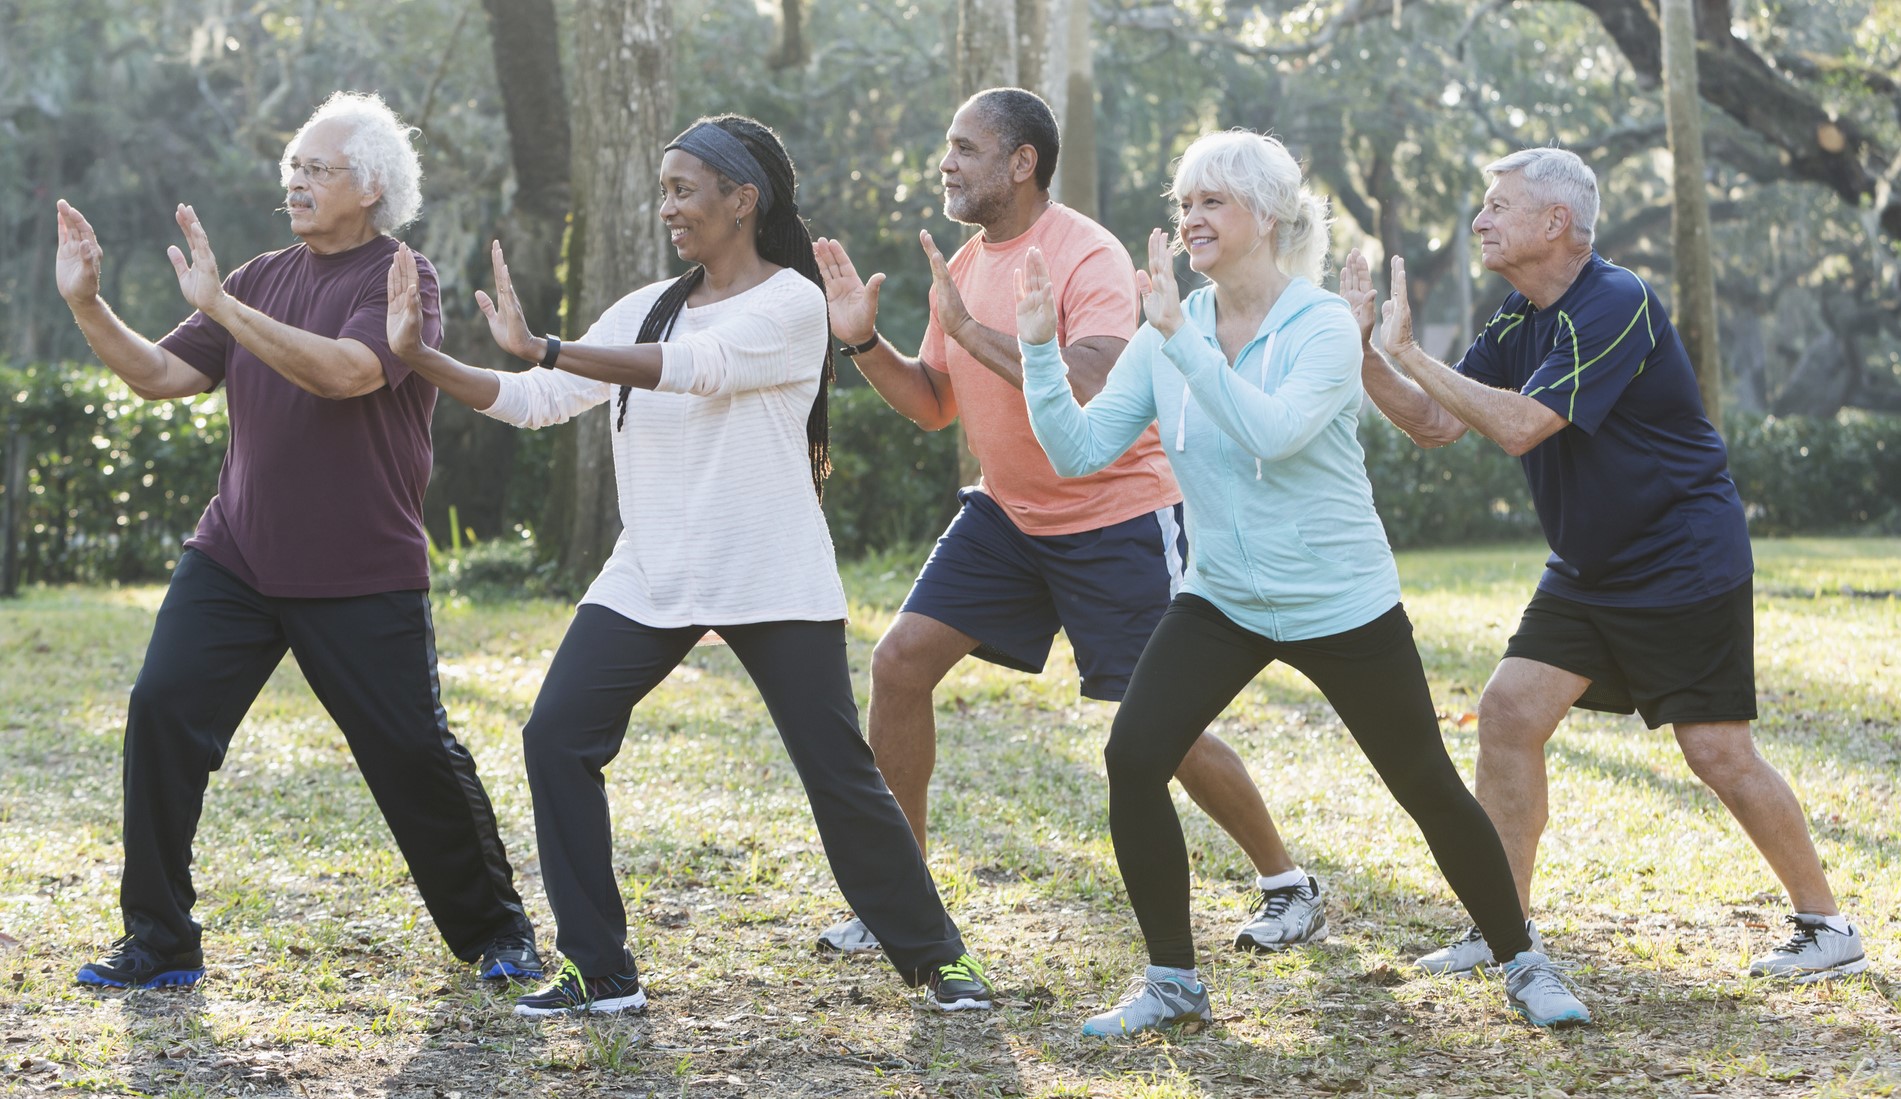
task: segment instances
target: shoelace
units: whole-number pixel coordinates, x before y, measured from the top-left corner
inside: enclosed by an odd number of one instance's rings
[[[1271,890],[1260,891],[1252,910],[1265,918],[1276,918],[1284,914],[1287,910],[1306,890],[1305,882]]]
[[[1569,993],[1576,999],[1580,988],[1558,970],[1556,963],[1548,962],[1534,968],[1525,983],[1517,992],[1521,997],[1532,990],[1549,992],[1554,990]]]
[[[956,960],[942,965],[938,969],[938,981],[951,980],[959,980],[986,983],[982,967],[968,953]]]
[[[1818,934],[1826,925],[1816,925],[1803,922],[1793,915],[1784,916],[1784,922],[1794,925],[1796,929],[1788,940],[1778,950],[1784,953],[1799,953],[1815,944]]]
[[[115,940],[107,960],[117,966],[123,966],[129,963],[141,965],[155,963],[158,959],[157,953],[148,945],[129,933]]]

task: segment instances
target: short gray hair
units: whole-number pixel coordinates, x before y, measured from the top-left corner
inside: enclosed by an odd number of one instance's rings
[[[1587,241],[1594,241],[1595,222],[1599,211],[1599,195],[1595,173],[1575,153],[1559,148],[1540,147],[1524,149],[1494,161],[1483,168],[1485,174],[1495,177],[1513,172],[1521,172],[1538,197],[1553,204],[1564,206],[1570,211],[1574,230]]]
[[[1329,220],[1326,202],[1304,186],[1300,166],[1279,139],[1242,128],[1202,135],[1192,143],[1175,164],[1174,179],[1166,194],[1176,201],[1174,220],[1180,221],[1179,197],[1191,191],[1220,192],[1236,197],[1263,226],[1269,218],[1275,219],[1274,250],[1277,264],[1286,274],[1318,281],[1323,276],[1330,245]]]
[[[421,211],[421,161],[412,140],[420,131],[404,123],[378,94],[338,91],[325,100],[293,136],[286,147],[285,158],[311,128],[326,121],[341,120],[351,123],[351,131],[342,148],[367,189],[381,189],[381,195],[371,210],[372,226],[381,233],[393,233],[415,220]]]

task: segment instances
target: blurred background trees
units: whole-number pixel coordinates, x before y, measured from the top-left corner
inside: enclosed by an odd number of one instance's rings
[[[333,89],[375,89],[423,133],[425,217],[403,234],[440,269],[450,350],[469,361],[514,370],[490,345],[471,294],[489,282],[487,242],[500,238],[537,323],[575,336],[616,296],[678,267],[659,247],[649,180],[662,142],[698,115],[737,110],[777,126],[802,170],[801,207],[817,234],[844,240],[862,271],[889,273],[880,326],[901,348],[915,348],[924,327],[928,273],[915,244],[920,227],[953,244],[964,234],[941,215],[935,168],[946,124],[964,87],[1006,74],[1046,95],[1066,122],[1058,198],[1098,216],[1131,246],[1168,215],[1160,196],[1173,158],[1201,131],[1239,125],[1281,135],[1335,205],[1335,250],[1405,255],[1433,351],[1454,356],[1505,291],[1477,265],[1468,230],[1489,160],[1519,146],[1562,142],[1597,167],[1604,193],[1599,250],[1670,292],[1670,183],[1656,8],[1639,0],[670,0],[0,0],[0,398],[8,448],[0,499],[18,534],[17,572],[29,580],[160,577],[215,481],[221,403],[215,394],[161,417],[102,379],[52,287],[53,200],[67,197],[100,228],[108,299],[142,333],[160,335],[185,314],[163,251],[174,240],[173,203],[195,203],[225,266],[288,243],[274,165],[294,127]],[[1725,394],[1739,480],[1751,463],[1816,475],[1804,494],[1846,501],[1828,524],[1899,527],[1895,414],[1901,403],[1901,9],[1879,0],[1695,0],[1697,50]],[[437,543],[539,544],[540,559],[585,574],[613,536],[611,476],[585,422],[533,434],[501,428],[442,401],[428,522]],[[846,368],[834,417],[839,468],[826,502],[842,552],[927,538],[948,512],[957,463],[951,432],[927,437],[883,407]],[[1421,454],[1392,445],[1371,413],[1364,428],[1382,509],[1397,542],[1528,533],[1521,491],[1498,454]],[[1763,428],[1763,416],[1820,418],[1819,429]],[[1822,469],[1820,452],[1853,456],[1854,468]],[[1760,523],[1791,506],[1752,499]],[[1789,443],[1801,454],[1741,453]]]

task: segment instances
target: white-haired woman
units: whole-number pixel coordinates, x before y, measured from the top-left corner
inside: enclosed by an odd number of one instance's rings
[[[1345,300],[1315,285],[1328,246],[1326,206],[1303,186],[1299,167],[1277,139],[1233,130],[1197,139],[1179,161],[1172,187],[1180,246],[1211,285],[1179,298],[1167,234],[1152,232],[1148,270],[1138,274],[1147,322],[1123,353],[1103,390],[1083,409],[1072,396],[1054,343],[1055,317],[1043,258],[1032,250],[1018,291],[1029,420],[1058,473],[1075,477],[1102,467],[1157,422],[1183,492],[1192,558],[1188,581],[1157,627],[1137,665],[1106,748],[1112,837],[1125,886],[1148,947],[1149,965],[1123,1001],[1083,1024],[1088,1035],[1119,1036],[1207,1016],[1208,992],[1197,976],[1189,913],[1189,863],[1167,782],[1196,737],[1268,663],[1282,659],[1322,690],[1389,789],[1418,824],[1455,893],[1505,957],[1509,1004],[1541,1026],[1588,1021],[1589,1015],[1532,945],[1497,833],[1446,754],[1355,432],[1362,397],[1359,330]]]

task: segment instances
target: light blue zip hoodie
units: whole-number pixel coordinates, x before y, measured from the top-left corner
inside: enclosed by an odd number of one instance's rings
[[[1022,345],[1025,396],[1033,432],[1059,474],[1078,477],[1101,469],[1125,451],[1148,424],[1155,421],[1184,496],[1190,559],[1185,590],[1208,600],[1235,622],[1271,640],[1303,640],[1338,634],[1365,624],[1391,609],[1401,599],[1397,570],[1375,507],[1356,430],[1362,399],[1360,333],[1344,299],[1298,277],[1286,287],[1232,368],[1216,340],[1214,288],[1197,289],[1183,301],[1184,322],[1171,339],[1145,323],[1121,355],[1102,390],[1084,408],[1075,401],[1056,344]]]

